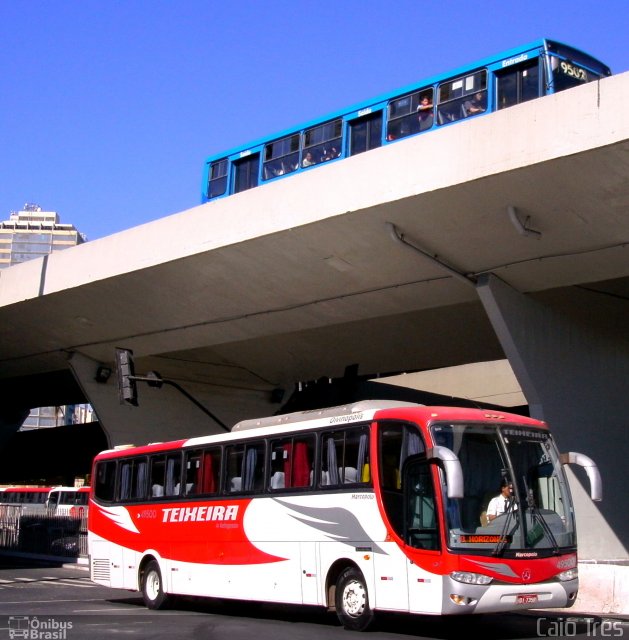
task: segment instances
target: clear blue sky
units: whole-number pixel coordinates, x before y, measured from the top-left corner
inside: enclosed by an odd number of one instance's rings
[[[429,76],[544,36],[577,46],[603,60],[617,73],[629,70],[629,0],[471,1],[381,0],[234,0],[0,0],[0,221],[29,201],[58,212],[63,222],[71,223],[93,240],[194,206],[200,203],[201,175],[204,157]]]

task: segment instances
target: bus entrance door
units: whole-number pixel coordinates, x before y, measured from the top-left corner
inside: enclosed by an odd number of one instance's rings
[[[437,553],[440,549],[435,491],[430,465],[423,454],[412,458],[405,464],[402,483],[405,503],[404,510],[404,541],[416,560],[419,554],[425,554],[427,559],[433,563],[439,562]],[[439,611],[441,604],[441,595],[438,589],[434,588],[434,575],[420,566],[420,562],[415,562],[408,560],[408,585],[409,611],[417,613],[431,613]]]
[[[538,97],[542,94],[541,79],[538,60],[510,67],[496,74],[496,103],[498,109],[507,108]]]
[[[235,194],[258,186],[258,180],[260,157],[260,153],[253,153],[246,156],[234,163],[234,167],[233,190]]]
[[[349,151],[349,155],[354,155],[382,146],[383,113],[382,110],[366,114],[349,122],[350,137],[349,142],[350,147]]]

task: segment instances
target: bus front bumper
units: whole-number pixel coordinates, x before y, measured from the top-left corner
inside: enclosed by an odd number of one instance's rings
[[[565,582],[553,581],[524,585],[500,584],[490,584],[486,586],[467,584],[456,581],[449,577],[445,577],[443,584],[443,614],[459,614],[486,613],[543,608],[567,608],[572,606],[575,602],[578,590],[578,579],[570,580]]]

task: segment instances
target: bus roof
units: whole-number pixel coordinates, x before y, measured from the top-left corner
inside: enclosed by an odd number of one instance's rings
[[[404,417],[410,419],[414,417],[428,421],[440,420],[507,423],[540,428],[547,428],[546,423],[524,416],[500,411],[461,407],[446,407],[428,406],[407,402],[387,400],[367,400],[339,406],[242,421],[236,424],[231,432],[196,437],[188,439],[137,446],[127,446],[103,451],[97,455],[96,459],[125,457],[131,455],[142,455],[241,440],[253,437],[261,437],[279,435],[295,431],[304,431],[333,426],[343,426],[372,420],[377,413],[379,417],[390,419]]]
[[[256,419],[244,420],[237,423],[232,429],[232,433],[255,428],[279,426],[304,422],[332,417],[339,418],[357,413],[372,412],[389,408],[396,408],[409,407],[416,408],[421,405],[415,403],[391,400],[367,400],[349,404],[333,407],[302,411]]]

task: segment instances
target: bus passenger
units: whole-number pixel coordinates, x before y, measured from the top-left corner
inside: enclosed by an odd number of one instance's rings
[[[465,101],[464,106],[464,111],[466,116],[476,115],[485,111],[484,99],[483,92],[478,92],[469,100]]]
[[[311,166],[315,164],[316,164],[313,157],[311,152],[307,152],[305,156],[302,161],[302,166],[305,167]]]
[[[429,96],[426,94],[422,96],[420,103],[417,108],[419,123],[419,130],[422,131],[426,130],[432,127],[433,123],[433,105]]]

